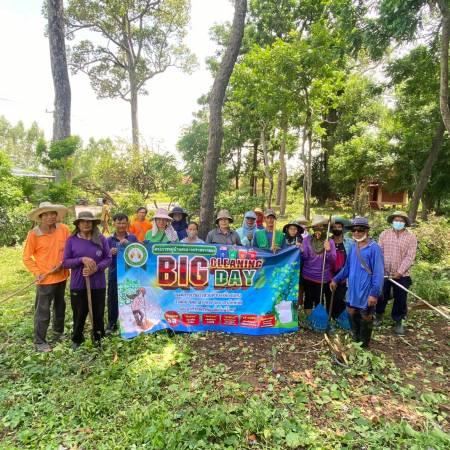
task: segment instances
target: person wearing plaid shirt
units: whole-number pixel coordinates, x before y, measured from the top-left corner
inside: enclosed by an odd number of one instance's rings
[[[393,279],[406,288],[409,288],[412,283],[410,275],[410,268],[414,262],[416,256],[417,244],[417,237],[405,228],[411,225],[409,218],[404,212],[397,211],[387,217],[387,221],[393,227],[382,232],[379,239],[379,244],[383,252],[385,269],[385,275]],[[376,312],[375,326],[380,326],[389,299],[393,297],[394,300],[391,314],[395,327],[395,333],[398,335],[404,335],[404,328],[402,322],[406,317],[407,313],[407,292],[394,284],[386,277],[384,285],[383,294],[377,303]]]

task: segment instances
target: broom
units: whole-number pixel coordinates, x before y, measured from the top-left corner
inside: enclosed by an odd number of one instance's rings
[[[345,308],[336,320],[338,326],[345,330],[350,330],[351,328],[349,320],[349,316],[347,311]]]
[[[322,269],[321,286],[319,303],[313,310],[307,319],[312,329],[319,332],[325,332],[328,328],[328,315],[326,309],[322,303],[323,297],[324,278],[326,258],[326,252],[324,248],[323,257]],[[328,225],[326,239],[327,241],[330,230],[331,222],[331,214],[328,221]]]

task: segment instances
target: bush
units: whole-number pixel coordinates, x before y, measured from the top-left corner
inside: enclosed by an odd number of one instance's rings
[[[80,191],[71,183],[67,181],[64,181],[59,183],[51,182],[48,185],[46,189],[44,189],[38,202],[39,203],[43,201],[49,201],[53,203],[62,204],[67,206],[75,204],[76,200],[80,195],[81,191]]]
[[[256,207],[260,207],[264,200],[262,196],[252,196],[248,188],[237,190],[231,193],[220,193],[216,202],[216,210],[227,209],[233,217],[235,221],[236,227],[242,222],[244,214],[247,210],[252,210]]]
[[[412,291],[424,299],[434,304],[450,304],[450,267],[441,267],[425,262],[420,262],[412,267],[412,272],[413,284],[411,288]]]
[[[417,259],[420,261],[424,261],[432,263],[437,263],[443,260],[446,256],[450,254],[450,226],[448,222],[445,218],[431,215],[427,222],[420,223],[418,227],[414,228],[413,231],[417,236],[418,240],[418,246]]]
[[[117,201],[117,206],[113,206],[112,211],[112,215],[120,212],[121,213],[127,214],[130,218],[136,214],[136,209],[141,206],[146,206],[147,202],[146,202],[141,194],[137,192],[126,193],[124,196],[114,196],[116,203]]]
[[[33,225],[27,217],[27,213],[33,209],[32,205],[28,203],[22,203],[22,204],[8,208],[0,206],[0,246],[10,246],[15,245],[24,241],[28,232]]]

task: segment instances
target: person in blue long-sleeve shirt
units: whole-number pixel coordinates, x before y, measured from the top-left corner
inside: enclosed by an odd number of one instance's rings
[[[351,247],[344,266],[333,279],[330,285],[332,290],[336,289],[338,283],[348,278],[347,309],[352,330],[354,340],[362,343],[362,347],[369,347],[373,326],[373,316],[378,298],[382,290],[384,278],[384,263],[380,246],[367,235],[370,228],[367,218],[357,217],[352,221],[352,234],[356,244]]]

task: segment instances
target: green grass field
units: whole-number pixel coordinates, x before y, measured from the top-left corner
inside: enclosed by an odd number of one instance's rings
[[[448,400],[449,338],[448,324],[426,311],[416,311],[408,322],[408,333],[402,340],[394,336],[388,323],[374,336],[373,352],[366,352],[346,343],[351,366],[345,368],[332,364],[329,351],[322,336],[305,330],[289,335],[260,338],[210,333],[168,336],[164,333],[143,336],[127,342],[117,337],[105,339],[102,349],[94,349],[88,341],[75,353],[70,348],[70,341],[59,343],[51,354],[36,354],[32,344],[32,330],[34,291],[30,291],[0,305],[0,449],[248,449],[450,449]],[[0,248],[0,299],[30,281],[31,277],[21,265],[21,248]],[[68,307],[66,325],[70,334],[71,312]]]

